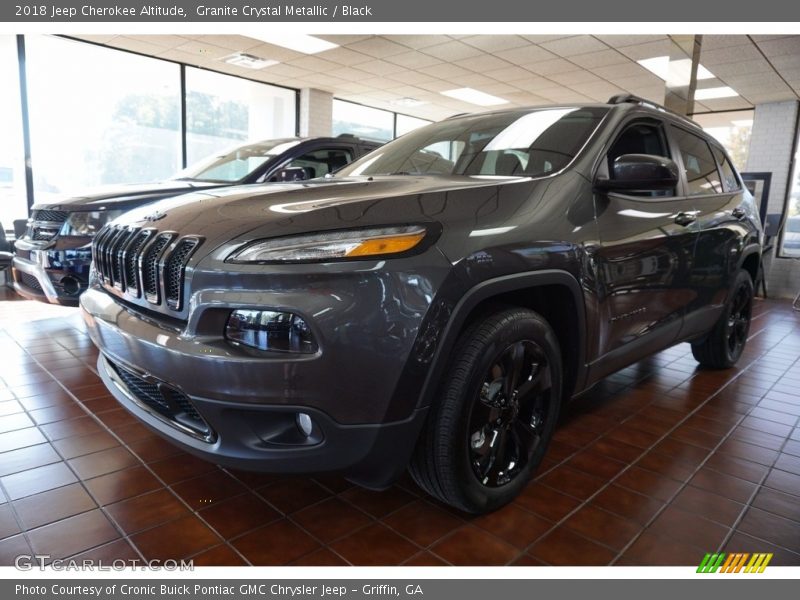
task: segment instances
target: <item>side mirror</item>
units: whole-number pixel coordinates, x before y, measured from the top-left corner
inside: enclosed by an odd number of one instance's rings
[[[677,165],[670,158],[644,154],[626,154],[620,156],[613,161],[611,179],[602,178],[595,182],[596,188],[604,190],[639,190],[644,191],[667,190],[676,187],[679,180],[679,171]]]
[[[301,167],[287,167],[277,172],[276,179],[279,182],[285,182],[302,181],[310,178],[305,168]]]

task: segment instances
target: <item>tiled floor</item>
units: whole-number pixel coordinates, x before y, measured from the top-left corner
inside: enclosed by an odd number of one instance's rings
[[[697,564],[706,551],[775,552],[773,564],[800,564],[800,315],[783,302],[759,301],[748,347],[738,368],[723,372],[698,370],[687,345],[678,346],[616,374],[569,407],[538,477],[515,503],[494,514],[474,519],[435,503],[407,479],[381,494],[357,488],[336,477],[290,478],[228,471],[189,456],[149,433],[113,401],[94,372],[96,353],[75,310],[13,300],[13,295],[2,289],[0,309],[0,564],[10,565],[16,555],[37,552],[57,557],[132,558],[194,558],[195,565],[282,564],[325,565],[363,564],[460,565],[638,565]]]

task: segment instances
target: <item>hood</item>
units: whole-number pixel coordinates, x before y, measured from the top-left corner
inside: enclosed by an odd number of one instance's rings
[[[125,184],[104,186],[95,188],[70,196],[54,196],[46,201],[35,204],[34,209],[67,210],[71,211],[82,210],[102,210],[131,208],[167,197],[183,194],[198,190],[218,187],[222,184],[194,181],[167,180],[168,181],[139,184]]]
[[[313,180],[305,183],[231,187],[172,198],[126,213],[114,223],[176,231],[181,235],[193,234],[206,238],[206,250],[235,239],[239,241],[327,230],[408,223],[503,220],[503,213],[517,210],[521,202],[530,197],[530,190],[520,188],[533,188],[538,182],[525,178],[496,178],[421,176],[377,176]],[[500,196],[510,201],[500,204]]]

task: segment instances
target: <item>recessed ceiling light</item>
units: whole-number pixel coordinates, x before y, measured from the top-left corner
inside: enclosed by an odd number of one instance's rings
[[[441,92],[441,94],[449,97],[480,106],[491,106],[509,103],[509,101],[472,88],[465,87]]]
[[[309,54],[314,54],[339,47],[339,45],[320,38],[304,34],[248,34],[249,37],[298,52]]]
[[[409,97],[404,97],[399,99],[391,100],[390,104],[407,107],[414,107],[423,105],[428,103],[415,98]]]
[[[647,59],[639,60],[636,62],[665,81],[674,80],[678,83],[682,81],[688,81],[690,75],[692,62],[689,58],[670,62],[669,56],[659,56]],[[711,79],[715,77],[711,72],[702,65],[698,65],[696,78],[699,80]]]
[[[256,56],[240,52],[227,56],[222,59],[225,63],[254,70],[261,69],[278,64],[278,61],[265,59],[260,58]]]
[[[733,97],[740,95],[734,90],[727,86],[701,89],[697,89],[694,96],[696,100],[703,100]]]

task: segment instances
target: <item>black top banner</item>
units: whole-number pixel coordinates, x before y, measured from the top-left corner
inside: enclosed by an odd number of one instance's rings
[[[3,0],[0,4],[0,21],[21,23],[44,22],[247,22],[255,23],[306,22],[565,22],[779,22],[783,23],[800,21],[800,3],[783,0],[730,0],[726,1],[704,0],[456,0],[432,2],[428,0],[354,0],[350,3],[325,1],[223,0],[61,0],[53,1]]]

